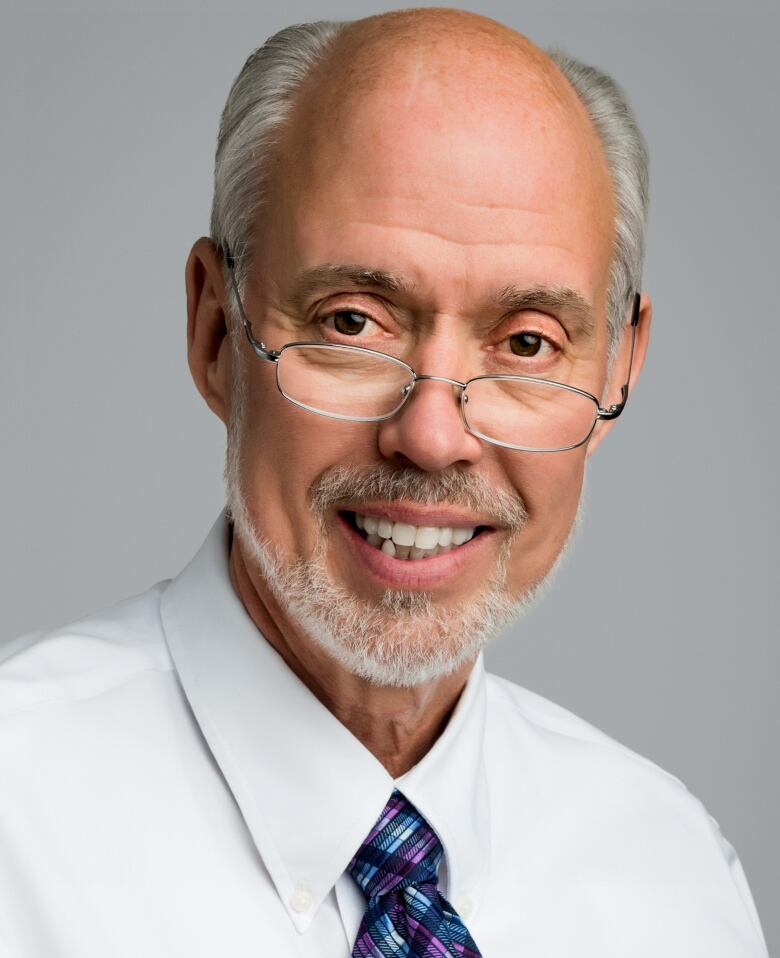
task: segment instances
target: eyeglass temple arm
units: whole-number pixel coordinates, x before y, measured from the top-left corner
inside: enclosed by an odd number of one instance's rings
[[[235,260],[227,245],[223,244],[221,249],[225,263],[229,273],[231,285],[246,334],[253,351],[261,358],[269,362],[278,363],[280,351],[270,350],[260,341],[254,337],[250,323],[243,306],[234,271],[235,265]]]
[[[634,295],[630,324],[632,331],[631,345],[628,374],[626,383],[621,388],[621,401],[612,405],[607,409],[599,409],[598,420],[612,420],[617,418],[622,412],[628,400],[630,380],[632,368],[636,334],[636,332],[640,317],[640,310],[641,294],[637,291]]]
[[[268,349],[265,344],[255,338],[248,318],[245,312],[239,291],[235,275],[235,260],[226,243],[221,248],[240,315],[249,343],[256,354],[261,358],[270,362],[277,363],[281,352]],[[628,375],[626,383],[621,387],[621,402],[612,405],[607,409],[599,409],[598,420],[610,420],[615,419],[621,414],[627,403],[633,359],[637,326],[639,322],[641,294],[637,292],[634,297],[630,324],[632,328],[632,336]]]

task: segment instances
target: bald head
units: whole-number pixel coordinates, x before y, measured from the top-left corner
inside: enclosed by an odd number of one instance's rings
[[[282,205],[315,183],[330,185],[348,205],[357,190],[373,191],[379,182],[411,202],[423,195],[454,200],[477,209],[517,206],[531,215],[551,204],[581,203],[585,224],[608,224],[614,240],[613,282],[610,297],[610,321],[616,331],[622,322],[625,301],[641,274],[647,194],[645,146],[624,96],[609,77],[562,54],[547,55],[521,34],[484,17],[456,10],[426,9],[384,14],[347,24],[315,23],[286,28],[250,57],[233,87],[221,120],[211,235],[237,253],[239,281],[245,277],[271,198]],[[489,233],[507,224],[477,220],[466,228]]]
[[[297,153],[312,153],[319,136],[329,138],[358,114],[364,126],[372,111],[379,120],[397,127],[398,123],[416,114],[422,120],[420,133],[435,132],[448,120],[465,124],[471,119],[482,120],[488,136],[491,126],[500,128],[536,113],[535,126],[542,137],[555,126],[570,126],[572,137],[582,141],[577,151],[585,150],[605,169],[604,153],[592,123],[578,95],[549,56],[521,34],[489,18],[462,11],[436,8],[393,12],[362,19],[346,25],[302,87],[291,120],[291,132],[299,138]]]
[[[564,207],[577,212],[577,228],[604,245],[604,262],[608,267],[614,226],[614,205],[608,168],[598,136],[581,102],[553,62],[524,37],[486,18],[449,10],[421,10],[374,17],[348,25],[302,86],[278,148],[280,162],[268,184],[268,199],[255,226],[262,235],[271,221],[274,237],[292,196],[311,230],[310,214],[319,209],[321,221],[336,229],[357,217],[373,219],[385,229],[388,247],[405,231],[435,231],[443,241],[459,248],[509,241],[545,222],[550,224],[542,240],[550,244],[566,244],[549,214]]]
[[[438,74],[453,70],[474,70],[497,79],[508,72],[535,78],[537,82],[548,85],[551,93],[567,96],[571,92],[556,66],[548,56],[523,35],[489,18],[463,11],[440,8],[431,8],[386,13],[352,22],[344,28],[333,47],[333,58],[324,64],[324,73],[334,70],[360,93],[363,84],[380,77],[386,81],[397,71],[411,64],[424,64],[429,73]]]

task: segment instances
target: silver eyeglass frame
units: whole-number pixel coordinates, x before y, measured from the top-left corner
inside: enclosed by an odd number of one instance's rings
[[[621,388],[621,400],[607,408],[601,406],[596,396],[583,389],[563,383],[529,376],[483,374],[462,382],[439,376],[419,374],[406,362],[383,352],[363,347],[316,341],[299,341],[288,343],[279,350],[272,350],[254,336],[250,322],[244,309],[235,274],[235,260],[228,247],[223,244],[221,248],[242,323],[250,346],[258,357],[277,366],[276,384],[281,395],[294,405],[325,418],[356,422],[384,422],[396,415],[409,399],[417,383],[427,380],[447,383],[460,389],[460,409],[464,426],[469,433],[487,443],[516,451],[535,453],[564,452],[578,448],[589,441],[598,422],[613,420],[619,417],[625,408],[628,399],[637,328],[640,317],[640,292],[634,292],[630,323],[632,335],[627,381]],[[411,381],[403,390],[404,395],[397,407],[387,414],[376,417],[358,417],[325,412],[298,401],[286,393],[279,382],[278,363],[285,349],[298,346],[349,350],[392,361],[409,372]],[[468,401],[467,387],[470,383],[485,379],[529,382],[561,388],[582,396],[593,402],[596,410],[591,428],[582,440],[569,446],[544,449],[522,447],[485,436],[470,426],[466,416],[465,407]]]

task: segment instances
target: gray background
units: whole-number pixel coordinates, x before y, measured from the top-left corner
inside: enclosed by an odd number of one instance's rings
[[[766,3],[612,3],[530,3],[519,6],[484,1],[470,6],[521,29],[542,45],[556,44],[614,73],[628,91],[652,149],[652,202],[646,286],[656,300],[654,339],[643,379],[622,421],[591,464],[585,528],[550,597],[488,655],[491,668],[569,708],[680,777],[703,800],[743,859],[771,948],[780,942],[778,722],[777,391],[778,322],[777,293],[778,15]],[[186,367],[183,265],[191,242],[207,230],[216,127],[227,90],[247,54],[270,33],[294,20],[359,17],[387,5],[285,2],[283,11],[261,12],[257,4],[232,4],[231,15],[218,15],[204,3],[181,6],[85,4],[4,14],[0,38],[3,162],[0,245],[2,361],[0,379],[2,637],[63,622],[176,574],[201,541],[222,503],[223,429],[196,394]]]

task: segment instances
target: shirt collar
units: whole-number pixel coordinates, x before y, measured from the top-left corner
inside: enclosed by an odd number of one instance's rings
[[[251,835],[283,903],[298,931],[304,931],[369,831],[396,785],[414,803],[440,837],[445,850],[450,890],[462,888],[475,897],[487,879],[489,839],[488,797],[482,757],[485,719],[484,669],[480,656],[443,734],[424,758],[396,782],[373,755],[309,691],[257,629],[233,589],[228,572],[228,522],[223,511],[196,556],[162,594],[161,617],[166,639],[186,696],[207,743],[238,804]]]

